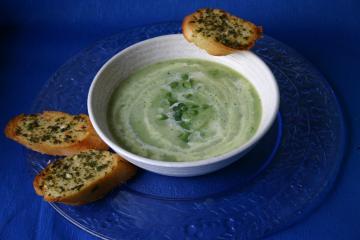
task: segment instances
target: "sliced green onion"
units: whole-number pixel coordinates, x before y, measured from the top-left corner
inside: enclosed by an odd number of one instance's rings
[[[190,81],[184,81],[186,82],[182,82],[184,83],[182,84],[184,88],[187,88],[188,89],[192,87],[192,85]]]
[[[178,105],[181,111],[186,111],[188,109],[187,105],[183,103],[179,103],[179,105]]]
[[[167,115],[162,113],[163,114],[158,114],[157,117],[158,120],[164,120],[168,119],[168,116]]]
[[[170,106],[171,106],[177,102],[177,100],[172,98],[170,99],[168,99],[169,105]]]
[[[182,121],[189,122],[190,121],[192,116],[191,116],[187,111],[183,113],[182,116]]]
[[[199,113],[198,110],[190,110],[188,111],[189,115],[194,116],[195,116]]]
[[[171,106],[177,102],[177,99],[174,97],[173,96],[171,92],[167,92],[166,95],[165,95],[170,106]]]
[[[186,98],[190,98],[194,95],[190,93],[183,96]]]
[[[179,103],[178,106],[180,108],[182,108],[186,105],[183,103]]]
[[[190,123],[186,122],[181,122],[180,125],[181,127],[187,130],[190,130]]]
[[[190,133],[188,132],[183,132],[185,133],[181,133],[179,136],[179,137],[182,141],[187,143],[189,140]]]
[[[189,79],[189,81],[192,87],[194,84],[194,80],[193,79]]]
[[[170,85],[171,88],[174,89],[178,87],[179,83],[177,82],[171,82]]]
[[[182,112],[180,111],[175,111],[174,114],[174,118],[176,121],[180,121],[182,116]]]
[[[181,79],[183,80],[187,80],[189,77],[189,75],[185,73],[181,75]]]

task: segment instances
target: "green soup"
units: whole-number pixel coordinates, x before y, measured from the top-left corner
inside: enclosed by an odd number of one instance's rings
[[[136,72],[120,83],[111,96],[108,109],[108,123],[113,136],[123,148],[138,155],[164,161],[193,161],[222,155],[241,146],[253,136],[259,124],[261,116],[261,105],[259,97],[253,86],[239,73],[221,64],[197,59],[177,59],[158,63],[146,67]]]

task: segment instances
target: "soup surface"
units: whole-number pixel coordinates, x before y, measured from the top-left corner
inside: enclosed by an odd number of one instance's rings
[[[178,59],[157,63],[146,67],[136,72],[120,83],[111,96],[108,109],[108,122],[111,132],[118,143],[125,149],[138,155],[164,161],[191,161],[204,159],[221,155],[237,148],[249,140],[255,133],[261,119],[261,103],[255,88],[239,73],[221,64],[197,59]]]

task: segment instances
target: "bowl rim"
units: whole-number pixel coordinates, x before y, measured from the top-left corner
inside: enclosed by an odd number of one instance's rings
[[[265,75],[268,75],[274,86],[275,94],[274,99],[275,109],[271,114],[270,119],[261,132],[252,136],[247,142],[232,150],[221,155],[209,158],[190,161],[182,161],[184,162],[157,160],[138,155],[126,150],[108,138],[102,131],[97,123],[95,115],[92,108],[92,100],[96,83],[99,79],[100,75],[119,57],[139,46],[151,42],[155,42],[160,39],[164,40],[181,36],[183,34],[173,34],[163,35],[141,41],[134,44],[118,52],[105,62],[92,80],[88,93],[87,102],[87,107],[90,120],[96,132],[103,141],[112,149],[119,154],[134,160],[130,162],[138,162],[149,165],[160,167],[183,168],[204,166],[216,163],[233,157],[249,149],[257,143],[268,131],[272,125],[276,117],[279,110],[279,105],[280,99],[279,88],[276,79],[270,69],[260,57],[250,51],[244,51],[263,68]]]

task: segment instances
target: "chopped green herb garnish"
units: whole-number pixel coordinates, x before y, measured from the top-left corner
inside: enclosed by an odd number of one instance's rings
[[[88,174],[88,175],[83,178],[86,179],[86,180],[91,178],[95,176],[92,174]],[[77,176],[79,176],[78,174]]]
[[[20,127],[16,127],[15,131],[15,135],[21,135],[22,133],[22,129]]]
[[[192,85],[190,81],[184,81],[186,82],[182,82],[184,83],[182,84],[184,88],[187,88],[188,89],[192,87]]]
[[[174,118],[176,121],[180,121],[182,116],[182,112],[180,111],[175,111],[174,114]]]
[[[171,106],[177,102],[177,99],[173,96],[171,92],[167,92],[166,95],[165,95],[170,106]]]
[[[39,122],[36,120],[34,120],[27,125],[27,130],[30,131],[31,131],[35,128],[39,127]]]
[[[171,88],[174,89],[178,87],[179,83],[177,82],[171,82],[170,85]]]
[[[56,132],[61,128],[59,126],[55,125],[50,125],[49,127],[48,125],[48,130],[49,128],[51,132]]]
[[[66,127],[60,128],[60,132],[64,132],[70,129],[70,124],[66,125]]]
[[[168,119],[168,116],[167,115],[162,113],[163,114],[158,114],[157,117],[158,120],[164,120]]]
[[[187,143],[189,140],[190,133],[188,132],[183,132],[185,133],[181,133],[179,136],[179,137],[182,141]]]
[[[44,135],[41,137],[41,141],[45,141],[50,140],[51,136],[50,138],[50,135],[46,134],[48,135]]]
[[[179,103],[177,107],[179,109],[182,111],[185,111],[189,108],[185,105],[187,104],[181,103]]]
[[[91,161],[86,164],[87,165],[91,167],[95,167],[97,165],[96,161]]]
[[[102,170],[108,166],[108,164],[102,164],[104,165],[97,166],[96,169],[97,171],[101,171]]]
[[[181,79],[183,80],[187,80],[189,77],[190,76],[186,73],[185,73],[181,75]]]
[[[199,113],[198,110],[192,109],[193,110],[189,110],[188,113],[189,115],[194,116],[198,114]]]
[[[188,122],[181,122],[180,125],[181,127],[187,130],[190,130],[190,125],[192,125]]]
[[[228,14],[221,10],[211,9],[204,10],[198,10],[196,15],[193,15],[193,18],[191,22],[195,23],[196,28],[194,30],[195,34],[200,34],[207,38],[211,37],[225,45],[232,48],[245,47],[249,44],[247,41],[250,36],[246,35],[253,32],[250,27],[245,25],[245,21],[229,14]]]
[[[84,184],[80,184],[72,188],[71,189],[71,190],[75,190],[76,189],[78,191],[82,188]]]
[[[38,143],[39,142],[39,138],[35,136],[30,136],[30,137],[29,141],[33,143]]]

